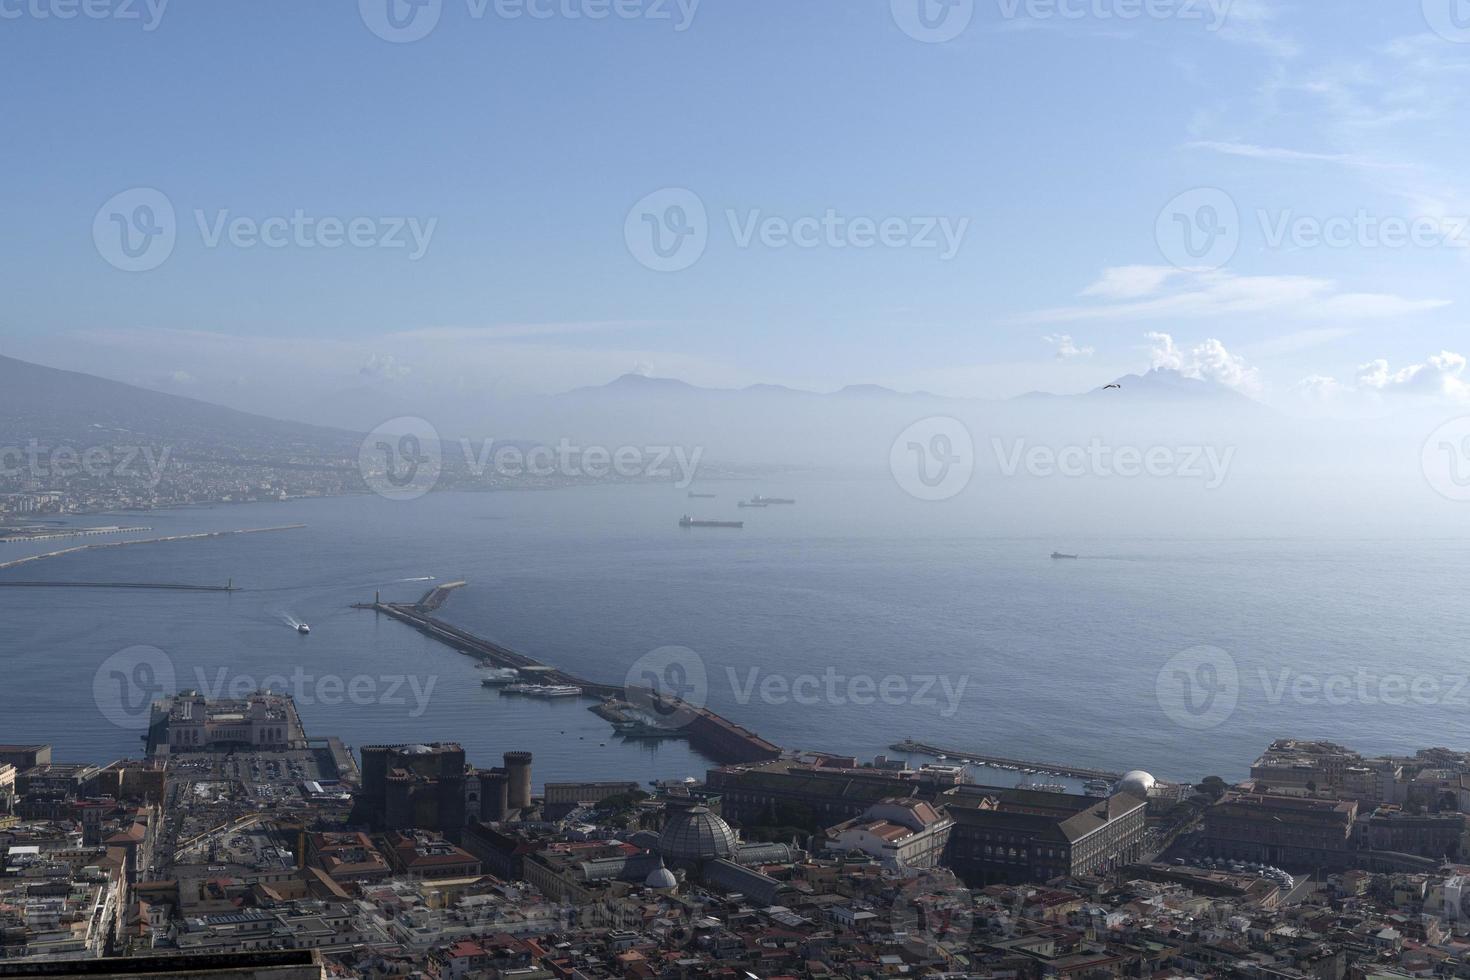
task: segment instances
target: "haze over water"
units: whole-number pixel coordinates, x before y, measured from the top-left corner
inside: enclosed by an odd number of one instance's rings
[[[710,706],[783,746],[875,755],[902,737],[1021,758],[1151,770],[1164,777],[1239,776],[1270,738],[1287,735],[1330,737],[1369,751],[1463,743],[1470,734],[1460,602],[1470,581],[1470,556],[1459,540],[1287,530],[1292,514],[1267,525],[1274,536],[1145,532],[1137,522],[1091,521],[1118,531],[1083,534],[1081,524],[1042,532],[1031,493],[988,491],[935,508],[906,499],[888,481],[807,477],[699,486],[720,496],[696,501],[670,486],[609,486],[541,492],[431,495],[408,503],[361,497],[75,519],[74,524],[151,524],[154,535],[305,522],[304,530],[86,552],[0,572],[0,579],[136,580],[238,585],[235,595],[0,588],[0,644],[7,662],[0,703],[6,741],[52,741],[59,759],[105,760],[139,751],[138,732],[118,728],[93,707],[93,675],[108,656],[138,644],[161,648],[174,663],[180,688],[307,674],[355,677],[413,676],[395,691],[402,704],[302,703],[309,734],[341,736],[348,742],[461,740],[476,764],[497,765],[501,751],[527,747],[537,755],[536,779],[686,777],[709,765],[681,742],[625,745],[582,702],[532,703],[483,690],[470,660],[396,623],[348,607],[355,601],[414,599],[436,579],[469,581],[439,612],[444,619],[585,677],[620,682],[638,658],[666,645],[692,649],[706,670]],[[1179,724],[1171,694],[1160,700],[1160,673],[1176,655],[1203,644],[1225,651],[1238,669],[1238,704],[1221,722],[1202,731]],[[836,703],[852,677],[904,679],[906,694],[871,705]],[[683,512],[746,520],[744,530],[678,529]],[[797,506],[735,511],[735,500],[759,492],[797,497]],[[0,561],[98,538],[0,548]],[[812,676],[817,703],[795,703],[791,690]],[[1169,512],[1185,525],[1193,491],[1170,491],[1183,509]],[[1399,699],[1395,677],[1420,686]],[[1081,555],[1077,561],[1052,561],[1055,548]]]

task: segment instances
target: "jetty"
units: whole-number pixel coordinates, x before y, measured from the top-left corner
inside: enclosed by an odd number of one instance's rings
[[[52,588],[121,589],[231,593],[240,590],[231,583],[224,585],[206,585],[163,583],[125,582],[34,581],[10,581],[0,580],[0,588]]]
[[[444,587],[436,587],[416,603],[385,603],[377,596],[372,603],[356,603],[353,608],[373,611],[396,620],[462,653],[494,666],[536,672],[539,683],[580,687],[585,693],[603,698],[625,700],[630,692],[624,685],[610,684],[579,677],[449,624],[423,611],[422,606]],[[724,764],[774,760],[781,756],[782,748],[702,706],[695,706],[672,696],[641,688],[639,693],[660,716],[682,718],[681,728],[692,746],[714,760]],[[465,583],[451,583],[457,587]]]
[[[893,751],[944,757],[948,760],[1021,770],[1031,770],[1037,773],[1080,779],[1097,779],[1116,782],[1122,778],[1122,773],[1083,766],[1016,759],[960,748],[945,747],[908,739],[890,745]]]

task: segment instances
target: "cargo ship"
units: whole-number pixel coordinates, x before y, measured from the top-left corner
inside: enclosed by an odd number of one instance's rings
[[[679,526],[683,528],[743,528],[744,521],[720,521],[695,519],[685,514],[679,521]]]
[[[1065,554],[1058,552],[1053,552],[1051,556],[1052,560],[1073,560],[1078,559],[1078,555],[1072,554]]]
[[[797,503],[795,499],[787,498],[767,497],[760,495],[756,495],[751,499],[751,503],[763,505],[789,505]]]

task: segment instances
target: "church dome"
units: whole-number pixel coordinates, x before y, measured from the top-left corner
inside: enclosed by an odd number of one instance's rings
[[[1156,780],[1150,773],[1140,770],[1134,770],[1125,774],[1118,782],[1115,787],[1116,792],[1126,792],[1131,795],[1146,799],[1150,796],[1156,785]]]
[[[664,859],[679,862],[696,862],[730,857],[737,843],[736,834],[726,822],[705,807],[696,806],[671,813],[659,840],[658,851]]]
[[[649,873],[644,883],[646,888],[661,890],[672,890],[677,888],[678,882],[674,874],[666,867],[661,862],[658,867]]]

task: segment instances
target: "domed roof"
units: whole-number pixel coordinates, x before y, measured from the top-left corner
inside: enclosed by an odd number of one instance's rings
[[[1140,770],[1133,770],[1123,775],[1116,785],[1115,790],[1119,792],[1127,792],[1137,797],[1147,798],[1156,786],[1156,780],[1150,773]]]
[[[670,814],[668,821],[659,839],[658,849],[663,858],[674,861],[696,862],[730,857],[737,842],[735,831],[724,821],[703,805],[690,808],[676,810]]]
[[[658,867],[649,873],[644,882],[645,886],[652,889],[668,890],[677,888],[678,882],[674,874],[661,863]]]

